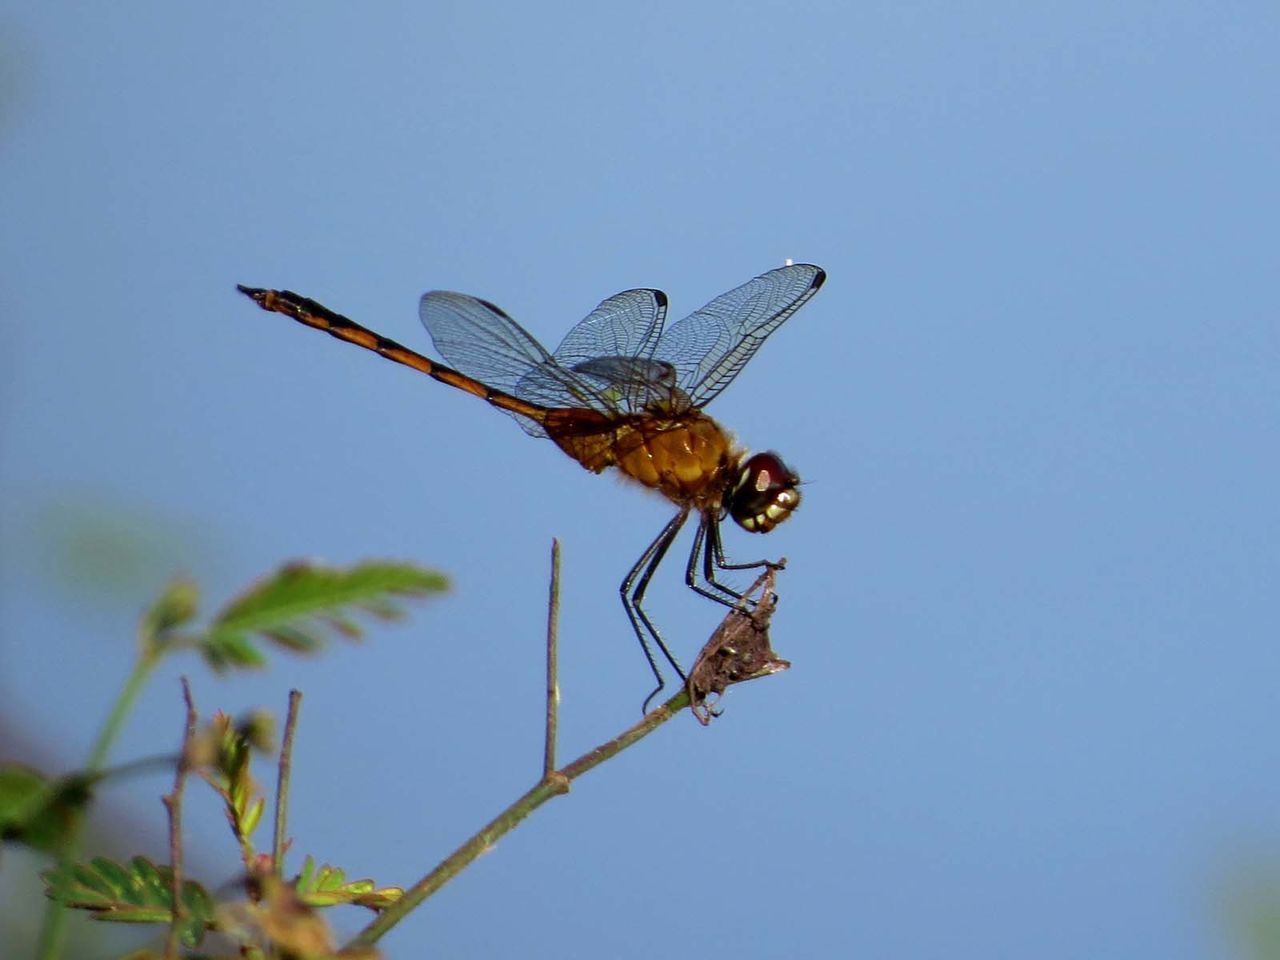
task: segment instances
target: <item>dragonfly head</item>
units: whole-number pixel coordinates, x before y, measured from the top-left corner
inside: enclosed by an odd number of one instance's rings
[[[767,452],[753,455],[743,463],[736,482],[727,499],[727,510],[738,525],[751,532],[767,533],[788,517],[800,503],[799,478],[775,453]]]

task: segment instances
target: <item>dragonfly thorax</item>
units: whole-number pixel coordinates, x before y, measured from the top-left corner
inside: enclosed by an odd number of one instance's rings
[[[788,517],[800,503],[799,478],[775,453],[767,452],[753,455],[742,464],[736,483],[728,495],[726,505],[729,514],[743,528],[751,532],[767,533]]]
[[[700,511],[719,512],[741,456],[730,437],[714,420],[697,410],[689,410],[673,419],[650,416],[628,418],[613,432],[607,453],[608,461],[597,466],[572,450],[568,450],[590,469],[598,470],[603,466],[615,466],[627,477],[662,494],[676,504],[693,506]]]

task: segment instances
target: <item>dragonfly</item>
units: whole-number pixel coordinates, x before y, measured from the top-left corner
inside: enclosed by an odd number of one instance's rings
[[[684,682],[688,677],[643,605],[649,584],[686,522],[694,515],[698,522],[685,570],[685,583],[699,594],[733,609],[751,601],[717,575],[723,572],[780,568],[782,561],[729,562],[722,543],[721,524],[728,517],[749,533],[767,533],[788,518],[800,504],[799,477],[774,451],[751,454],[702,409],[735,379],[765,340],[821,289],[827,274],[814,264],[786,264],[718,296],[682,320],[666,327],[668,297],[651,287],[627,290],[608,298],[569,331],[553,354],[494,303],[462,293],[433,290],[420,297],[420,318],[446,365],[416,352],[292,291],[237,286],[261,307],[371,351],[481,399],[512,416],[528,434],[549,439],[584,468],[597,474],[612,468],[640,486],[659,492],[677,510],[632,566],[619,586],[622,603],[657,685],[644,703],[644,710],[666,685],[655,648]]]

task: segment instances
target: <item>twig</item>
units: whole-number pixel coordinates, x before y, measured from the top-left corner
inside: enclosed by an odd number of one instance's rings
[[[275,816],[272,851],[272,871],[277,878],[283,878],[283,861],[286,833],[287,796],[289,791],[290,782],[293,744],[300,702],[302,695],[300,690],[294,689],[290,691],[285,726],[278,765]]]
[[[551,570],[547,624],[546,731],[543,774],[545,780],[555,772],[557,728],[557,715],[559,695],[558,686],[558,635],[560,556],[560,542],[553,538],[551,553]]]
[[[749,614],[744,611],[747,601],[730,611],[706,645],[698,661],[711,660],[711,667],[703,672],[709,682],[701,686],[692,682],[627,730],[556,771],[554,767],[556,686],[554,665],[559,569],[559,544],[553,541],[551,595],[548,629],[548,723],[547,750],[542,779],[405,892],[402,897],[379,914],[342,949],[341,955],[362,956],[402,919],[549,799],[569,792],[571,782],[648,735],[691,703],[691,696],[722,692],[727,685],[783,669],[790,665],[776,656],[769,646],[767,629],[773,606],[774,568],[762,575],[747,593],[762,592]]]
[[[623,733],[588,752],[561,769],[546,776],[404,893],[400,899],[381,913],[344,947],[344,952],[354,952],[371,947],[425,899],[434,893],[546,801],[568,792],[570,782],[640,740],[681,711],[689,702],[688,690],[684,688]]]
[[[172,960],[177,954],[180,925],[186,914],[181,897],[183,885],[182,798],[190,767],[192,746],[196,728],[197,716],[188,679],[184,676],[181,681],[186,709],[186,719],[180,757],[176,768],[173,791],[161,799],[168,812],[172,902],[172,917],[166,939],[163,956],[167,960]]]

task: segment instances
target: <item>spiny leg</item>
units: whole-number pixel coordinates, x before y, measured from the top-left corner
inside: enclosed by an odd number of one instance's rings
[[[620,585],[620,593],[624,607],[657,683],[656,687],[645,699],[641,709],[646,713],[653,698],[665,688],[665,681],[649,643],[650,637],[683,681],[688,679],[658,631],[641,606],[645,592],[652,577],[689,515],[689,508],[685,507],[671,519],[630,570]]]
[[[732,608],[744,600],[744,594],[716,579],[716,570],[783,569],[784,561],[761,560],[744,563],[730,563],[725,559],[718,518],[710,514],[704,514],[698,529],[686,569],[686,583],[700,594]],[[703,584],[697,581],[698,556],[701,555]],[[709,587],[721,592],[715,594]]]
[[[744,570],[766,568],[780,570],[785,568],[785,560],[774,561],[763,559],[751,562],[737,563],[731,563],[726,560],[721,540],[719,524],[717,523],[712,525],[709,538],[714,554],[716,568],[723,570]]]
[[[718,521],[713,514],[703,513],[700,518],[685,571],[685,581],[688,586],[700,595],[729,607],[735,607],[742,599],[742,594],[714,579],[712,561],[712,548],[714,543],[718,542]],[[700,556],[702,559],[703,577],[701,583],[697,575]]]

